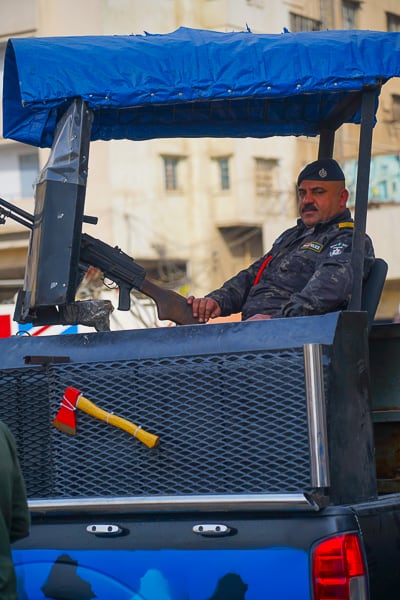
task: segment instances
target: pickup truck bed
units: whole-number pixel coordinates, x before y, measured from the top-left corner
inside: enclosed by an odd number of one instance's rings
[[[156,600],[229,599],[319,600],[336,597],[313,594],[314,580],[328,586],[322,565],[344,564],[350,573],[347,582],[336,573],[337,585],[352,586],[353,599],[395,598],[399,585],[400,493],[378,496],[370,404],[365,314],[345,312],[313,317],[274,320],[256,324],[233,324],[34,338],[11,338],[0,341],[2,367],[0,383],[2,415],[15,434],[27,485],[33,519],[32,534],[13,547],[21,599],[143,598]],[[148,448],[128,434],[77,410],[77,435],[69,436],[51,425],[67,386],[76,386],[99,406],[135,421],[161,437],[159,447]],[[321,352],[307,354],[310,348]]]
[[[400,537],[400,495],[391,495],[364,504],[328,507],[317,512],[237,512],[229,510],[219,512],[139,514],[135,512],[116,511],[86,512],[81,514],[34,516],[32,535],[15,545],[14,555],[22,597],[38,600],[47,597],[54,598],[143,599],[204,600],[214,598],[257,600],[268,598],[276,600],[311,600],[310,582],[313,565],[313,550],[322,540],[346,533],[357,533],[362,541],[367,560],[371,598],[396,598],[400,587],[400,571],[398,567],[398,541]]]

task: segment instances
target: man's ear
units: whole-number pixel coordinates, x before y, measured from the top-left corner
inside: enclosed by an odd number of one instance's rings
[[[346,207],[347,202],[349,197],[349,193],[346,187],[341,191],[340,200],[340,204],[343,208]]]

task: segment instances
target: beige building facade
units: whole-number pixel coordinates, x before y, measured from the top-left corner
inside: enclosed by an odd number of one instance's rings
[[[121,141],[91,143],[85,213],[99,217],[98,225],[84,225],[88,233],[122,249],[144,265],[149,275],[162,284],[185,293],[203,294],[218,286],[227,278],[266,251],[282,230],[293,225],[296,214],[295,182],[298,171],[317,156],[318,139],[270,138],[266,140],[202,139],[160,139],[142,142]],[[1,0],[0,47],[3,55],[9,37],[122,34],[165,33],[182,26],[228,31],[250,29],[256,32],[278,33],[287,28],[292,31],[319,29],[367,29],[400,31],[400,7],[397,0],[370,0],[359,2],[350,0],[170,0],[68,0]],[[400,78],[384,85],[373,143],[372,188],[367,230],[373,238],[377,254],[389,262],[389,274],[378,316],[385,319],[393,318],[400,302],[400,248],[396,241],[400,225]],[[3,138],[0,142],[0,196],[28,211],[33,211],[33,185],[38,171],[46,161],[48,150],[34,148]],[[0,229],[0,302],[10,302],[23,277],[29,233],[9,219]],[[334,155],[351,175],[358,148],[358,127],[347,126],[336,135]]]

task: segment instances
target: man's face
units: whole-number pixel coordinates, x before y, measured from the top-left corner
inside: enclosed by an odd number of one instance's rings
[[[321,222],[326,222],[340,213],[345,209],[348,197],[348,192],[344,185],[344,181],[325,181],[303,180],[300,184],[298,189],[299,211],[299,215],[303,222],[308,227],[312,227]]]

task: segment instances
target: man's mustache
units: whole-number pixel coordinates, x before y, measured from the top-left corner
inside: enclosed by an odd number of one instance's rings
[[[316,213],[317,209],[316,206],[313,204],[307,204],[302,207],[301,212],[302,213],[310,211],[315,211]]]

